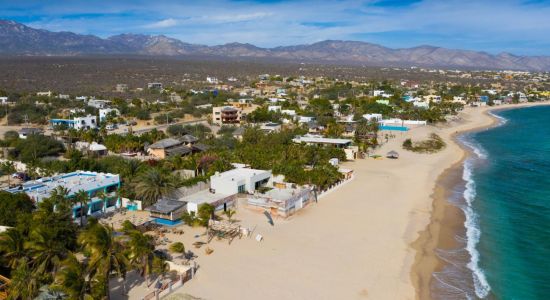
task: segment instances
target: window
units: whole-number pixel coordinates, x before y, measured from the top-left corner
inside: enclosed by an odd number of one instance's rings
[[[245,185],[241,185],[239,186],[238,187],[238,193],[245,193]]]

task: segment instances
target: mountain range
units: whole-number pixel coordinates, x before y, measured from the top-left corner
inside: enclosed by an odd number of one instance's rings
[[[495,55],[483,52],[453,49],[431,46],[422,46],[410,48],[394,49],[371,43],[355,41],[328,40],[310,44],[264,48],[242,43],[230,43],[222,45],[210,46],[186,43],[179,40],[162,35],[124,34],[103,38],[92,35],[83,35],[70,32],[55,32],[32,28],[17,22],[6,20],[0,20],[0,55],[56,56],[101,55],[136,55],[159,56],[213,56],[225,58],[282,60],[313,63],[331,63],[376,66],[414,66],[482,69],[510,69],[519,70],[550,71],[550,56],[522,56],[505,53]]]

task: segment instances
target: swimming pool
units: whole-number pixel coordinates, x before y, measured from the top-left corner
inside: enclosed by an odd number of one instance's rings
[[[409,129],[408,127],[402,126],[397,126],[381,125],[380,127],[379,125],[379,130],[397,131],[408,131]]]
[[[137,204],[129,204],[125,207],[129,210],[127,211],[137,211],[138,209],[138,208]]]
[[[182,220],[177,220],[173,221],[164,219],[156,218],[155,219],[154,217],[153,222],[160,225],[169,226],[175,226],[179,225],[183,223]]]

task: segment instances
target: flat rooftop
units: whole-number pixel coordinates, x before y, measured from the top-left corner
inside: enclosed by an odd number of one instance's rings
[[[274,188],[262,194],[260,194],[271,198],[275,200],[284,201],[286,201],[290,199],[296,195],[306,190],[304,189],[299,189],[301,188],[295,189],[287,188],[283,189],[279,188]]]
[[[32,181],[27,182],[20,186],[5,190],[12,193],[24,192],[32,198],[38,201],[49,196],[52,191],[59,186],[67,188],[69,192],[68,196],[73,195],[80,190],[91,191],[114,185],[120,183],[120,177],[116,174],[91,172],[85,171],[77,171],[75,172],[62,174],[51,177],[47,177]]]
[[[225,179],[234,179],[249,178],[249,177],[261,174],[271,174],[271,171],[255,169],[245,168],[236,168],[231,170],[217,174],[213,175],[212,177],[220,178]]]
[[[223,199],[233,195],[222,194],[220,193],[212,193],[208,190],[203,190],[198,192],[184,197],[179,199],[179,201],[190,203],[194,203],[198,205],[202,204],[203,203],[212,203]]]
[[[329,138],[328,138],[313,136],[301,136],[293,139],[293,141],[299,143],[303,142],[308,143],[313,143],[332,144],[341,144],[339,145],[350,144],[352,141],[349,139]]]
[[[186,203],[181,201],[161,199],[156,203],[149,207],[145,208],[145,210],[153,212],[159,212],[165,214],[175,211],[186,205]]]

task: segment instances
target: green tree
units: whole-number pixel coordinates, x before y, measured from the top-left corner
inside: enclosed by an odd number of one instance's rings
[[[67,253],[67,250],[63,242],[56,239],[55,232],[51,231],[45,226],[41,227],[35,228],[31,233],[28,241],[25,242],[25,248],[31,260],[32,271],[41,276],[51,276],[55,273],[60,263],[65,257]]]
[[[145,278],[147,282],[147,286],[151,285],[150,284],[150,279],[149,277],[152,272],[153,264],[154,251],[155,247],[154,244],[154,240],[152,236],[144,234],[136,229],[128,234],[130,240],[127,242],[128,252],[128,257],[131,264],[135,266],[139,270],[141,275]]]
[[[141,174],[136,180],[135,189],[136,197],[144,201],[145,206],[149,206],[156,202],[160,198],[168,195],[175,190],[175,185],[173,179],[167,174],[157,169],[151,169]]]
[[[11,273],[12,278],[9,287],[8,295],[10,300],[22,299],[23,300],[30,300],[34,299],[37,294],[42,283],[41,282],[39,277],[29,266],[27,258],[23,258],[19,260],[17,268]]]
[[[229,221],[231,221],[233,216],[235,215],[236,211],[234,210],[229,209],[229,210],[224,211],[224,213],[227,217]]]
[[[20,259],[25,257],[27,253],[24,246],[25,241],[24,237],[19,230],[12,228],[0,234],[0,253],[2,254],[1,258],[2,264],[10,268],[11,269],[15,269],[20,261]]]
[[[14,163],[10,161],[7,161],[0,164],[0,169],[6,176],[7,174],[7,179],[8,187],[10,187],[10,180],[12,176],[13,173],[17,171],[16,170]]]
[[[9,192],[4,191],[0,191],[0,225],[12,227],[16,226],[19,220],[23,218],[30,218],[30,215],[34,208],[34,204],[27,194],[23,193],[17,193],[13,194]]]
[[[181,242],[174,242],[176,243],[172,243],[169,247],[169,251],[173,253],[184,254],[186,250],[184,244]]]
[[[82,300],[89,300],[93,299],[90,293],[90,287],[87,278],[88,275],[85,268],[78,260],[74,254],[70,253],[65,260],[62,261],[59,269],[56,274],[54,282],[52,286],[53,289],[61,291],[67,295],[69,299]]]
[[[207,226],[208,224],[209,220],[214,218],[214,215],[215,207],[207,203],[202,203],[198,208],[197,216],[201,225],[203,226]]]
[[[80,219],[80,224],[82,227],[83,223],[83,217],[87,212],[87,204],[90,200],[90,196],[89,196],[88,192],[87,192],[83,190],[79,190],[75,195],[74,198],[75,202],[77,202],[80,206],[80,211],[79,215]]]
[[[125,278],[129,264],[128,260],[124,254],[124,248],[120,240],[114,237],[113,233],[110,227],[103,225],[97,222],[90,222],[87,228],[80,233],[78,240],[85,252],[89,253],[88,270],[90,278],[94,278],[99,286],[96,288],[104,299],[109,299],[109,275],[114,272],[119,277]]]

